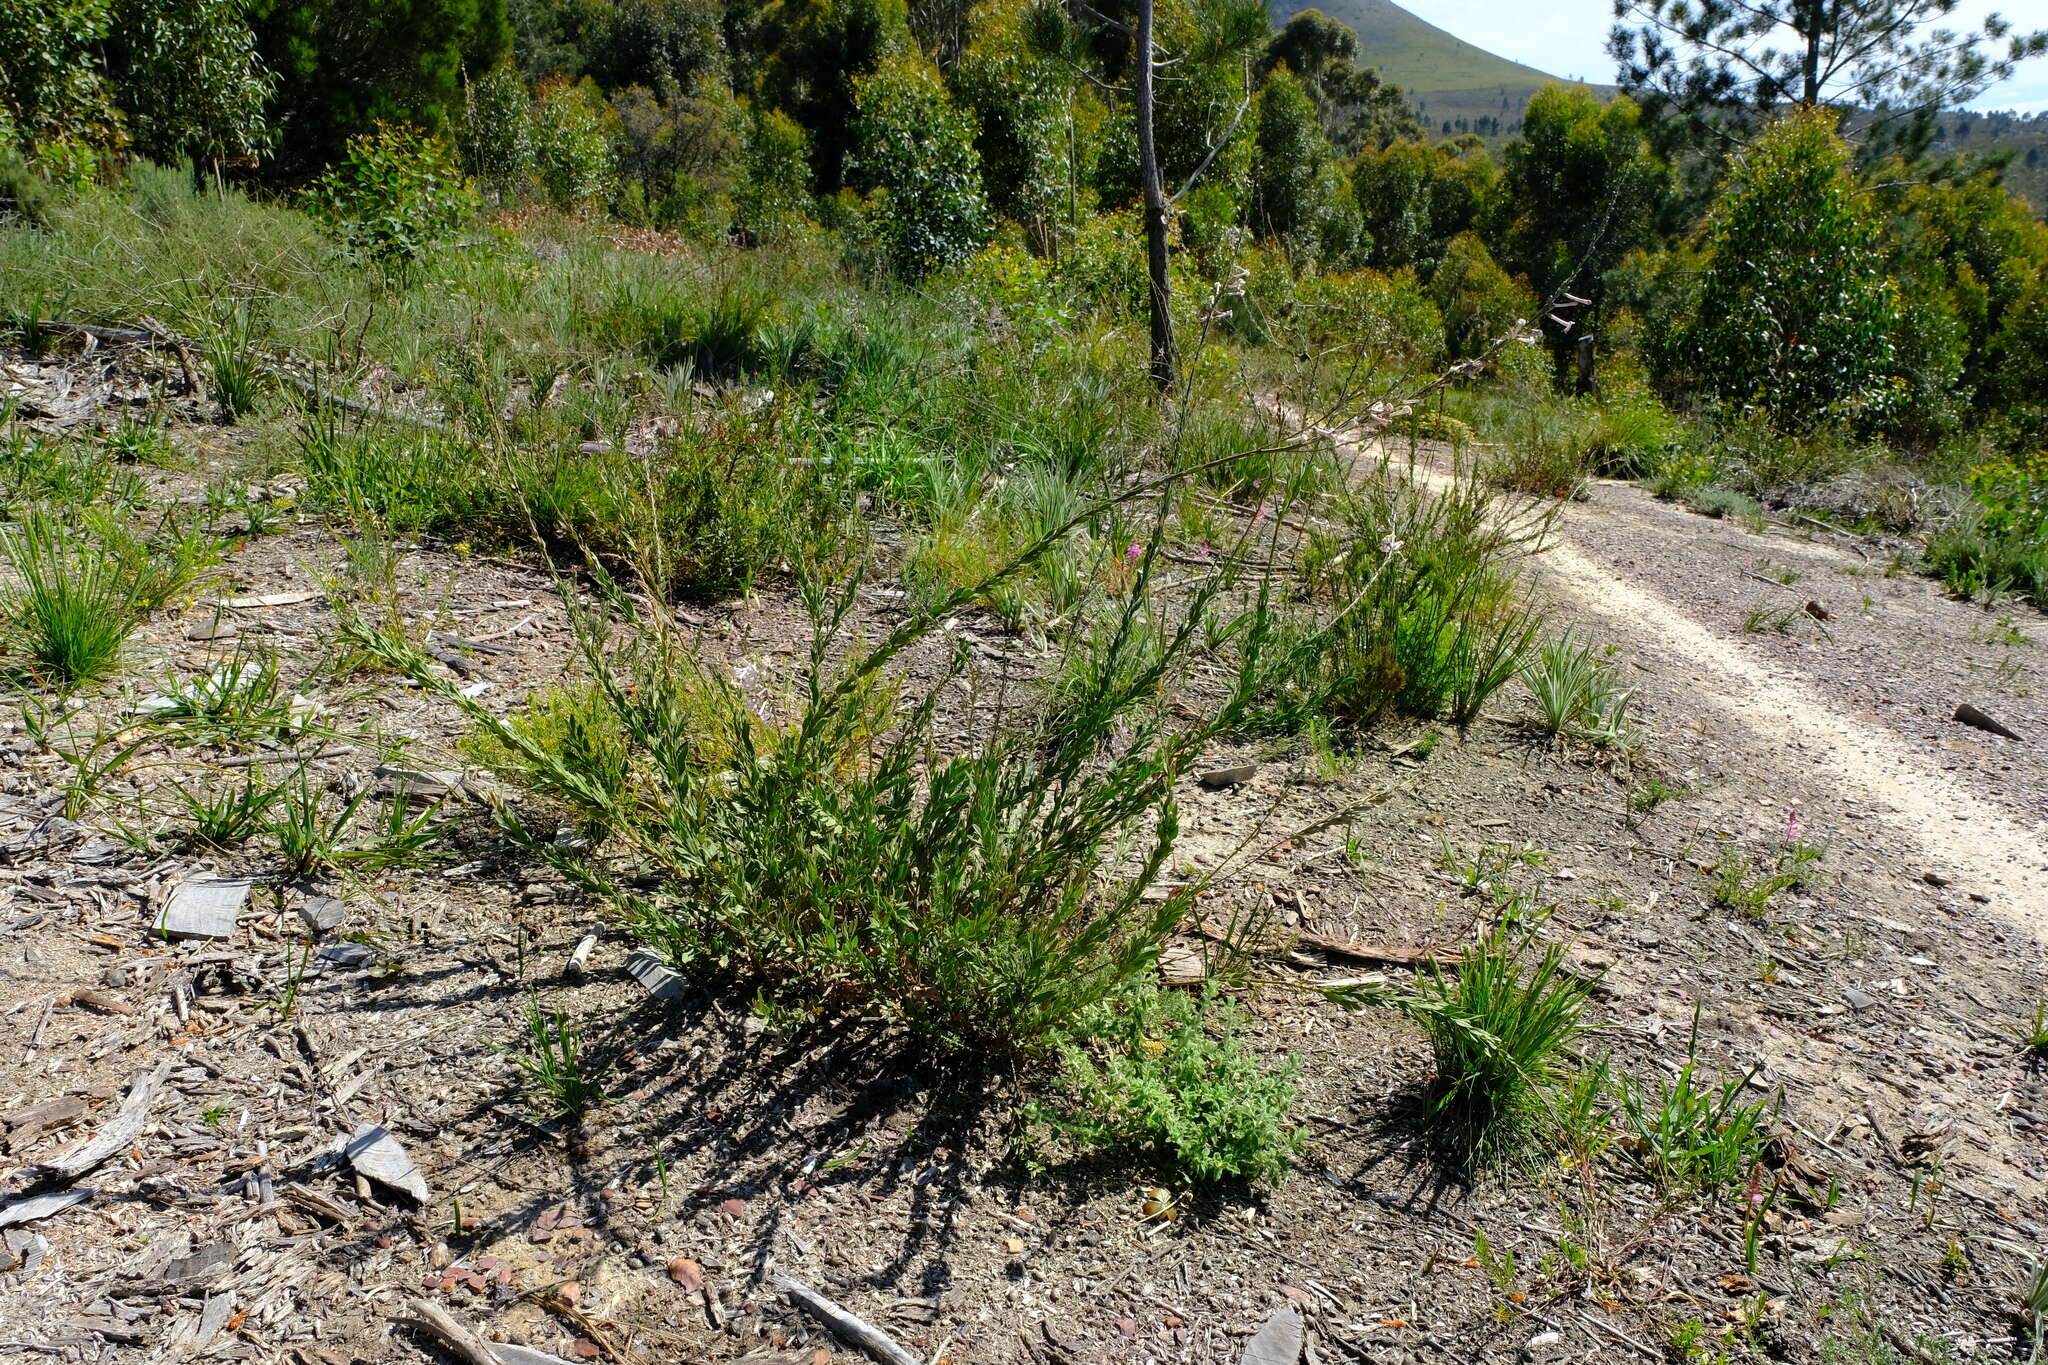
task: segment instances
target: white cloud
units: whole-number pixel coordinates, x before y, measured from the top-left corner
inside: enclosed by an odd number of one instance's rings
[[[1559,76],[1605,82],[1613,80],[1614,66],[1605,51],[1605,39],[1613,23],[1611,0],[1398,0],[1408,10],[1476,45]],[[1991,90],[1975,107],[2034,109],[2048,108],[2048,57],[2027,62],[2012,81]],[[1999,5],[1977,0],[1964,0],[1947,24],[1959,28],[1981,22],[1986,14],[1997,12],[2017,23],[2036,0]]]

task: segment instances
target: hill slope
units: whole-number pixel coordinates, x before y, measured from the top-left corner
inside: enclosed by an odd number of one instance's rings
[[[1352,28],[1359,36],[1359,65],[1374,69],[1407,92],[1430,130],[1438,136],[1473,130],[1496,144],[1518,129],[1522,111],[1530,95],[1558,77],[1496,55],[1431,24],[1389,0],[1325,0],[1312,4],[1296,0],[1268,0],[1268,8],[1277,26],[1304,9],[1315,8]]]
[[[1297,0],[1268,0],[1268,7],[1277,25],[1305,9],[1315,8],[1352,28],[1359,37],[1359,65],[1377,69],[1384,77],[1420,94],[1498,86],[1535,89],[1556,78],[1535,68],[1507,60],[1442,30],[1388,0],[1322,0],[1318,3],[1302,3]]]

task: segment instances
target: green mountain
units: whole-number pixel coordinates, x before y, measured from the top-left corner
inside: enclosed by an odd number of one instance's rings
[[[1467,42],[1431,24],[1389,0],[1324,0],[1313,4],[1284,0],[1267,0],[1276,26],[1303,10],[1314,8],[1354,29],[1360,41],[1359,65],[1378,69],[1382,75],[1414,93],[1502,86],[1535,89],[1555,78],[1541,71],[1503,58]]]
[[[1449,34],[1389,0],[1325,0],[1312,4],[1289,0],[1266,0],[1276,26],[1305,9],[1314,8],[1354,29],[1359,39],[1359,65],[1372,68],[1405,90],[1434,134],[1476,130],[1490,142],[1502,141],[1517,125],[1530,94],[1558,78],[1532,67],[1508,60]]]

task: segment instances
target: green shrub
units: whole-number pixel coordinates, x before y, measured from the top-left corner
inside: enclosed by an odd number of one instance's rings
[[[1276,1071],[1263,1067],[1240,1039],[1246,1013],[1211,988],[1199,998],[1146,986],[1118,1006],[1093,1012],[1077,1026],[1075,1041],[1063,1045],[1055,1103],[1032,1105],[1026,1117],[1080,1149],[1138,1153],[1166,1159],[1188,1179],[1204,1183],[1235,1179],[1279,1183],[1305,1136],[1286,1124],[1294,1096],[1292,1066]]]
[[[401,436],[365,429],[345,430],[335,418],[310,421],[300,437],[300,455],[307,480],[307,499],[314,507],[342,512],[358,525],[373,525],[402,534],[449,530],[462,526],[475,501],[476,451],[433,434],[411,433]]]
[[[1711,392],[1732,405],[1754,406],[1778,426],[1797,430],[1884,412],[1893,397],[1900,301],[1876,251],[1878,220],[1852,168],[1852,153],[1836,130],[1837,111],[1821,108],[1787,112],[1738,154],[1706,227],[1711,257],[1690,342],[1695,364]]]
[[[584,620],[585,657],[624,737],[635,779],[626,798],[445,684],[404,640],[355,620],[347,625],[360,644],[442,692],[528,765],[537,785],[595,813],[664,875],[657,889],[627,889],[587,866],[582,873],[642,939],[678,967],[710,963],[767,995],[810,1009],[867,1012],[895,1020],[944,1051],[990,1058],[1049,1054],[1087,1011],[1121,995],[1151,970],[1163,937],[1186,914],[1186,893],[1147,899],[1179,833],[1171,792],[1216,725],[1167,734],[1154,716],[1131,711],[1189,651],[1214,603],[1214,588],[1196,594],[1187,620],[1134,672],[1107,658],[1051,725],[993,732],[967,753],[936,742],[936,704],[965,663],[959,651],[914,706],[898,708],[884,668],[961,607],[1037,558],[1067,529],[1057,527],[981,582],[955,592],[872,648],[840,652],[859,579],[831,599],[813,591],[814,635],[809,663],[786,703],[762,694],[756,682],[712,674],[652,617],[638,618],[639,639],[625,652],[606,648],[599,621]],[[1149,576],[1141,574],[1124,601],[1133,620],[1149,599]],[[688,677],[695,703],[674,705],[675,680]],[[1126,630],[1112,635],[1110,651],[1138,647]]]
[[[525,742],[516,746],[503,743],[491,729],[472,729],[462,745],[467,755],[497,776],[529,789],[550,792],[545,772],[524,756],[536,748],[549,756],[550,763],[578,770],[597,790],[600,799],[571,801],[576,814],[589,825],[601,830],[605,815],[625,797],[630,776],[630,758],[625,735],[601,688],[594,683],[549,685],[536,692],[521,709],[505,717],[505,724]]]
[[[1430,291],[1443,323],[1447,355],[1454,360],[1482,356],[1513,334],[1518,326],[1534,320],[1540,304],[1525,284],[1512,277],[1496,263],[1477,234],[1465,231],[1450,241],[1442,261],[1430,279]]]
[[[407,265],[454,236],[477,208],[476,193],[440,140],[409,126],[379,123],[373,131],[350,138],[343,163],[308,186],[306,205],[310,215],[342,240],[350,250],[386,266]]]
[[[1984,510],[1976,528],[1980,534],[1999,539],[2048,540],[2048,450],[1999,462],[1977,466],[1966,477],[1974,497]]]
[[[858,114],[854,127],[858,147],[856,165],[859,178],[877,193],[872,213],[889,266],[913,280],[966,259],[988,238],[991,226],[971,120],[953,105],[940,75],[927,59],[913,55],[889,57],[872,73],[854,81]]]
[[[735,211],[740,225],[751,242],[762,245],[779,243],[800,235],[811,223],[812,205],[808,139],[802,127],[782,111],[770,110],[759,114],[749,129],[746,144],[746,172],[735,191]]]
[[[570,211],[600,210],[613,189],[616,178],[614,158],[599,108],[603,97],[591,86],[574,84],[562,77],[544,83],[536,93],[530,116],[531,163],[536,181],[550,205]]]
[[[1604,470],[1618,477],[1633,478],[1656,469],[1664,456],[1681,438],[1681,426],[1647,388],[1628,387],[1598,403],[1589,442],[1589,452]]]

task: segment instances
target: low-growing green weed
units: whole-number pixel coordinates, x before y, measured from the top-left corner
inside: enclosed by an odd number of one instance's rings
[[[2031,1018],[2018,1032],[2017,1039],[2023,1050],[2038,1060],[2048,1060],[2048,996],[2037,1002]]]
[[[1760,603],[1745,610],[1742,626],[1744,631],[1750,633],[1774,633],[1782,635],[1789,635],[1794,624],[1802,614],[1797,606],[1766,603]]]
[[[203,781],[197,789],[180,782],[169,783],[172,818],[190,824],[190,840],[202,846],[223,850],[237,847],[267,828],[269,813],[283,795],[283,787],[263,785],[246,773],[239,782]]]
[[[1239,1037],[1246,1017],[1242,1009],[1211,990],[1201,998],[1144,987],[1117,1007],[1093,1013],[1077,1028],[1075,1040],[1063,1046],[1055,1103],[1033,1105],[1028,1120],[1083,1151],[1114,1150],[1150,1154],[1169,1162],[1188,1178],[1205,1183],[1231,1179],[1278,1182],[1304,1137],[1286,1123],[1294,1097],[1291,1067],[1271,1071],[1260,1064]]]
[[[1618,1109],[1628,1133],[1623,1149],[1661,1186],[1718,1193],[1741,1186],[1754,1170],[1769,1139],[1769,1116],[1765,1103],[1743,1103],[1742,1096],[1761,1069],[1760,1065],[1743,1075],[1712,1082],[1699,1077],[1698,1015],[1696,1011],[1685,1061],[1675,1077],[1658,1082],[1654,1090],[1623,1075],[1617,1086]]]

